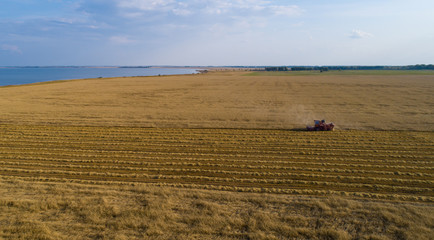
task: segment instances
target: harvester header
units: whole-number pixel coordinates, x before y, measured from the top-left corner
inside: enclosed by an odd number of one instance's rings
[[[308,126],[306,127],[308,131],[333,131],[334,127],[334,124],[332,123],[326,123],[325,120],[314,120],[315,125],[313,126]]]

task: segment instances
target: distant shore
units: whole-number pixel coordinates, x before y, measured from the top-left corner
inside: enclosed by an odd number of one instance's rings
[[[32,67],[4,67],[0,68],[0,86],[17,85],[62,80],[98,78],[124,77],[147,76],[172,75],[185,74],[192,74],[199,73],[197,68],[169,68],[137,67],[114,67],[106,66],[94,67],[90,66],[80,67],[71,67],[67,66],[59,67]]]

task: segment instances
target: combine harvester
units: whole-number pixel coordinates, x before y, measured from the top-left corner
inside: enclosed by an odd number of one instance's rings
[[[325,120],[314,120],[315,125],[312,127],[313,126],[308,126],[306,127],[308,131],[333,131],[334,128],[334,124],[332,123],[326,123]]]

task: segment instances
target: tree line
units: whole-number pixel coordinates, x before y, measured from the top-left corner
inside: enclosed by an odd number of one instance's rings
[[[272,67],[265,67],[265,71],[320,71],[320,72],[332,70],[434,70],[434,64],[416,64],[418,65],[396,66],[380,66],[382,65],[376,66],[292,66],[286,67],[288,66]]]

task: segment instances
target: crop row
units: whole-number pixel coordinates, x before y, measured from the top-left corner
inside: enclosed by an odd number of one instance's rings
[[[284,180],[244,179],[238,180],[231,178],[225,178],[194,176],[149,175],[144,174],[88,173],[60,171],[59,170],[49,173],[39,170],[33,171],[29,170],[15,171],[13,170],[8,172],[9,176],[15,176],[20,178],[37,179],[40,181],[53,181],[82,182],[96,184],[109,184],[114,183],[129,184],[133,184],[137,182],[144,182],[158,184],[164,186],[176,186],[180,187],[193,186],[197,188],[208,189],[233,190],[237,191],[279,193],[304,194],[334,194],[338,193],[345,196],[352,196],[373,198],[401,200],[434,201],[434,197],[422,194],[431,189],[427,188],[422,188],[391,186],[383,185],[357,184],[338,183],[322,181]]]
[[[62,150],[54,149],[50,151],[39,151],[42,149],[32,149],[15,147],[12,149],[0,149],[0,157],[5,158],[12,159],[29,158],[42,160],[47,159],[47,161],[54,158],[60,161],[75,160],[79,159],[89,161],[111,161],[115,162],[125,160],[130,161],[133,159],[140,162],[145,161],[155,161],[166,160],[170,158],[177,161],[198,162],[210,162],[215,163],[217,160],[226,164],[231,163],[239,164],[244,163],[264,165],[303,164],[329,166],[333,166],[345,164],[354,164],[375,166],[389,168],[395,168],[398,166],[405,167],[412,166],[417,168],[418,166],[424,169],[431,169],[434,165],[431,157],[418,159],[413,158],[403,159],[379,158],[367,159],[344,156],[340,157],[318,156],[313,156],[307,155],[303,156],[287,155],[280,156],[260,155],[234,154],[188,153],[165,151],[167,152],[144,152],[132,151],[128,152],[122,151],[81,151],[66,149]]]
[[[415,187],[399,186],[380,184],[351,183],[323,181],[307,180],[282,179],[270,178],[265,179],[261,178],[246,178],[224,177],[216,177],[196,175],[184,175],[158,174],[136,173],[97,172],[89,172],[58,170],[43,170],[6,168],[2,168],[0,172],[18,173],[20,175],[49,175],[76,176],[97,176],[97,179],[104,180],[108,179],[112,180],[121,179],[126,179],[134,182],[136,178],[140,180],[147,179],[153,182],[160,182],[157,180],[176,180],[176,182],[216,184],[230,183],[230,185],[247,185],[243,183],[257,184],[264,187],[275,187],[286,188],[290,187],[319,188],[327,187],[333,189],[343,189],[347,190],[360,189],[370,190],[374,192],[383,191],[398,193],[422,194],[431,197],[433,196],[433,189],[429,187]]]
[[[55,140],[61,140],[67,138],[72,140],[82,140],[102,142],[114,139],[118,139],[122,141],[134,140],[170,143],[174,141],[180,143],[196,142],[199,140],[205,143],[209,142],[218,143],[234,143],[242,145],[248,140],[249,145],[256,143],[274,142],[275,146],[283,146],[289,143],[298,147],[306,146],[311,147],[316,145],[329,147],[335,145],[335,143],[341,147],[342,142],[350,145],[357,144],[360,146],[375,146],[379,148],[385,146],[404,149],[416,145],[428,146],[425,142],[421,142],[407,141],[410,139],[416,139],[421,137],[399,132],[376,132],[372,134],[368,132],[354,131],[348,131],[344,133],[337,133],[332,136],[328,135],[286,131],[268,130],[268,135],[264,136],[261,130],[234,130],[228,129],[223,131],[210,129],[204,129],[188,131],[176,129],[158,129],[124,128],[124,131],[115,131],[114,128],[101,128],[98,130],[92,127],[81,127],[57,128],[53,126],[46,126],[43,128],[20,127],[20,130],[10,130],[8,125],[0,126],[0,132],[5,132],[12,135],[7,136],[10,140],[14,139],[31,140],[22,137],[21,135],[32,136],[32,139]],[[422,138],[430,133],[423,133],[419,132]],[[382,145],[377,144],[378,141],[383,141]]]
[[[393,167],[393,171],[362,170],[366,168],[370,169],[375,167],[382,168],[374,165],[336,164],[331,164],[327,163],[323,164],[307,162],[297,162],[297,164],[291,164],[288,166],[264,165],[225,164],[217,163],[211,163],[172,161],[163,161],[143,162],[135,161],[103,160],[87,160],[65,159],[54,158],[50,159],[33,157],[29,158],[10,158],[2,157],[0,161],[0,165],[6,166],[9,165],[25,165],[42,166],[88,168],[123,169],[134,170],[143,169],[144,166],[148,168],[153,166],[160,170],[166,166],[171,166],[174,170],[187,167],[194,167],[198,170],[204,171],[206,169],[222,170],[227,169],[240,169],[247,173],[253,173],[258,176],[266,174],[264,171],[274,171],[268,173],[282,176],[291,172],[308,172],[331,173],[344,175],[351,174],[363,174],[364,176],[377,175],[384,175],[401,176],[401,178],[408,176],[414,179],[419,177],[428,178],[434,178],[433,174],[420,171],[425,169],[429,172],[433,172],[431,167],[426,169],[422,167],[416,167],[412,166],[413,169],[420,170],[416,172],[409,172],[407,167],[391,166],[386,167]],[[54,162],[60,164],[47,164],[44,162]],[[306,167],[311,165],[317,165],[317,168]],[[300,165],[298,167],[293,165]],[[402,171],[396,171],[397,169]]]
[[[344,161],[377,162],[376,165],[381,165],[381,163],[408,163],[404,166],[412,165],[416,162],[423,164],[427,162],[434,166],[433,162],[434,158],[428,150],[421,153],[414,153],[414,155],[391,155],[376,153],[373,151],[369,154],[361,155],[346,153],[348,154],[340,154],[324,152],[324,153],[319,152],[315,153],[311,152],[287,151],[288,152],[268,153],[260,152],[255,150],[249,151],[228,153],[216,151],[212,152],[206,151],[192,151],[187,149],[183,150],[182,148],[177,149],[173,149],[169,146],[166,148],[162,147],[158,149],[110,149],[92,148],[84,149],[79,147],[61,148],[54,148],[42,147],[38,148],[30,147],[24,147],[20,145],[0,148],[0,152],[5,154],[12,153],[40,154],[55,155],[82,155],[86,154],[111,155],[126,156],[130,155],[157,156],[170,155],[174,157],[194,156],[199,157],[238,158],[243,159],[247,158],[262,159],[319,159],[320,162],[325,162],[329,160],[334,161]]]
[[[337,191],[328,189],[326,190],[304,189],[299,189],[289,188],[285,189],[279,188],[269,188],[249,187],[218,185],[197,184],[191,183],[178,183],[159,182],[155,183],[146,183],[146,185],[153,186],[159,186],[179,188],[204,189],[211,190],[233,191],[240,192],[267,193],[291,194],[314,195],[330,195],[330,194],[343,196],[364,197],[362,198],[380,199],[412,201],[434,202],[434,198],[414,195],[389,194],[381,193],[362,192],[362,191],[357,192]],[[27,181],[42,182],[52,182],[71,183],[107,185],[128,185],[133,186],[137,184],[137,182],[123,181],[103,181],[97,180],[77,179],[67,178],[49,177],[51,178],[34,176],[29,177],[27,176],[4,176],[0,175],[0,179],[4,180],[13,181],[16,179]]]
[[[336,139],[325,140],[323,141],[285,139],[286,135],[281,136],[282,140],[278,137],[270,138],[258,138],[254,136],[250,138],[245,136],[237,138],[217,135],[212,135],[205,138],[200,137],[187,139],[182,137],[182,135],[177,135],[170,138],[161,138],[146,136],[131,136],[129,132],[125,133],[127,137],[119,135],[105,136],[96,136],[92,133],[88,133],[85,140],[82,136],[76,136],[68,134],[65,135],[61,134],[55,136],[49,135],[37,135],[31,134],[32,139],[25,139],[20,135],[24,132],[8,132],[8,134],[20,134],[17,136],[3,136],[2,138],[7,141],[16,142],[38,143],[42,142],[47,143],[57,143],[67,137],[70,143],[98,143],[102,145],[107,144],[113,144],[112,140],[116,139],[120,141],[115,144],[123,145],[123,141],[135,140],[140,145],[147,141],[153,141],[145,144],[177,144],[181,146],[192,144],[196,145],[197,140],[201,140],[204,145],[211,143],[229,147],[241,147],[261,145],[265,142],[272,142],[274,148],[285,148],[290,146],[299,148],[324,147],[332,148],[337,147],[345,149],[352,149],[351,144],[358,144],[361,148],[359,149],[376,147],[375,148],[379,149],[411,150],[418,148],[429,147],[429,145],[421,142],[416,143],[412,142],[408,143],[395,139],[392,142],[391,139],[379,138],[382,140],[388,140],[382,145],[378,145],[374,142],[379,139],[368,141],[341,141],[335,144]],[[343,143],[347,144],[347,146],[339,145]],[[163,132],[160,134],[171,134]],[[142,134],[148,134],[146,131]]]
[[[245,176],[268,179],[269,180],[273,177],[297,179],[328,179],[328,181],[351,182],[363,182],[376,184],[395,185],[398,183],[402,185],[424,186],[427,187],[434,186],[434,181],[428,180],[393,178],[361,176],[350,176],[332,175],[323,173],[319,174],[311,173],[303,173],[302,169],[294,169],[290,172],[270,172],[250,171],[221,170],[197,168],[186,168],[148,167],[133,167],[107,166],[75,165],[46,164],[38,163],[28,163],[13,162],[6,164],[16,169],[17,165],[21,169],[25,168],[40,169],[73,169],[82,171],[84,169],[101,171],[106,173],[115,172],[153,172],[164,173],[172,175],[185,175],[194,173],[225,176]],[[338,173],[342,173],[342,170],[338,169],[331,169],[329,172]],[[319,170],[318,172],[328,172]],[[9,168],[3,167],[4,170]],[[4,165],[1,162],[0,165]]]
[[[0,176],[55,181],[62,179],[77,181],[112,182],[129,184],[138,182],[178,186],[192,186],[225,190],[260,191],[279,193],[289,193],[293,191],[305,194],[318,194],[322,192],[332,192],[357,196],[374,195],[380,198],[390,199],[394,196],[399,199],[434,201],[434,132],[357,131],[311,132],[276,130],[208,129],[172,129],[113,127],[99,127],[0,125]]]
[[[42,143],[47,145],[54,144],[54,145],[61,144],[86,145],[102,147],[119,147],[126,146],[127,148],[140,147],[155,147],[159,145],[169,145],[173,147],[187,147],[204,148],[212,146],[217,146],[228,149],[236,149],[266,147],[260,150],[276,151],[280,150],[284,151],[294,149],[309,149],[310,151],[331,149],[336,150],[362,152],[365,150],[371,150],[401,152],[423,150],[429,149],[433,146],[427,143],[421,142],[416,143],[412,142],[405,144],[401,142],[384,142],[379,146],[378,141],[391,141],[380,138],[375,142],[363,143],[355,141],[341,141],[334,139],[329,139],[330,143],[326,143],[317,141],[304,141],[300,140],[296,141],[288,139],[278,139],[272,140],[264,138],[255,139],[254,137],[250,138],[246,137],[225,139],[224,136],[214,136],[210,139],[198,138],[193,138],[187,141],[180,136],[177,136],[169,139],[141,138],[130,137],[126,138],[122,137],[118,138],[114,136],[98,139],[87,139],[92,138],[91,134],[87,136],[80,136],[74,139],[69,136],[62,136],[61,138],[48,141],[41,138],[35,138],[31,140],[27,139],[18,139],[2,138],[2,145],[16,142],[30,145],[33,143],[38,146]],[[34,137],[26,134],[27,135],[22,137]],[[294,135],[295,139],[300,136]],[[161,134],[171,134],[162,132]],[[321,135],[311,137],[317,137]]]

